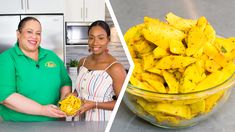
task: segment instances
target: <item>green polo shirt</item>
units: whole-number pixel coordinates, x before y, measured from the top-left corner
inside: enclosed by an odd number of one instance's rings
[[[57,104],[60,98],[60,89],[64,86],[71,86],[71,80],[68,75],[64,64],[61,60],[56,54],[51,51],[39,47],[39,57],[38,62],[26,56],[20,49],[17,42],[15,46],[0,54],[0,102],[4,101],[8,96],[14,93],[18,93],[39,103],[43,105],[52,104],[58,105]],[[44,121],[55,120],[57,119],[43,116],[31,115],[17,112],[6,107],[2,105],[0,105],[3,108],[0,108],[0,114],[4,120],[9,121]]]

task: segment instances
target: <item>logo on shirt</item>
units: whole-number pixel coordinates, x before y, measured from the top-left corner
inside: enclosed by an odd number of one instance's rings
[[[51,68],[56,67],[56,65],[53,61],[49,61],[45,63],[45,66]]]

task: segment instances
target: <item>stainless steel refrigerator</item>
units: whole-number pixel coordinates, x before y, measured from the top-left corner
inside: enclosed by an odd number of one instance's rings
[[[64,61],[64,19],[63,15],[0,15],[0,53],[11,47],[15,44],[17,40],[16,33],[17,27],[20,20],[27,16],[32,16],[36,18],[41,22],[42,28],[42,40],[40,46],[44,48],[46,48],[52,50]]]

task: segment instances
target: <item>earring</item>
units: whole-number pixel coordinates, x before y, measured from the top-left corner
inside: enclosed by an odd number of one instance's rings
[[[107,49],[106,47],[105,52],[108,53],[109,51],[108,47]]]

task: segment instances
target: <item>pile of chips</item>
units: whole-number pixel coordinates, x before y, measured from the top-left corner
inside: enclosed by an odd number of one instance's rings
[[[60,101],[59,100],[59,105],[60,109],[64,112],[69,116],[75,115],[80,108],[82,103],[81,104],[81,99],[80,99],[75,96],[71,94],[64,99]]]

